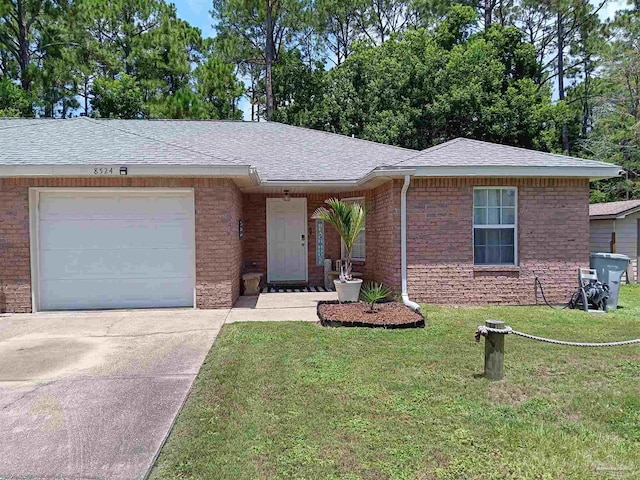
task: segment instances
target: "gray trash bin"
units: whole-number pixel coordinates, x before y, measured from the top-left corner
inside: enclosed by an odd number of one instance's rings
[[[627,269],[630,259],[628,256],[620,254],[604,253],[590,253],[590,268],[596,270],[599,281],[608,285],[610,289],[610,296],[607,302],[608,309],[617,309],[619,290],[622,276]]]

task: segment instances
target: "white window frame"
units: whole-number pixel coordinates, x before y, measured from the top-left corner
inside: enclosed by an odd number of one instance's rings
[[[341,201],[349,203],[359,203],[365,209],[365,202],[366,198],[363,196],[358,197],[342,198]],[[352,261],[365,262],[366,260],[366,218],[365,220],[365,225],[362,231],[361,235],[364,235],[365,241],[365,257],[354,257],[352,253]],[[346,250],[344,242],[341,239],[341,258],[344,259],[346,255]]]
[[[518,250],[518,215],[519,217],[518,200],[519,192],[517,186],[479,186],[473,188],[472,205],[472,241],[473,261],[474,267],[502,267],[517,266],[519,265]],[[514,263],[496,264],[476,264],[475,255],[475,228],[492,229],[513,229],[514,233]],[[515,212],[513,224],[493,224],[475,225],[475,192],[478,190],[501,190],[500,195],[502,199],[502,190],[513,190],[515,193],[514,210]]]

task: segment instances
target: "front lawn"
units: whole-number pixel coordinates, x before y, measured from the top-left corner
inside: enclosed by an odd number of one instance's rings
[[[588,314],[578,311],[554,311],[546,307],[441,308],[428,305],[426,329],[398,330],[327,328],[305,323],[234,323],[225,326],[214,345],[153,472],[153,479],[195,478],[216,479],[302,478],[307,479],[486,479],[529,478],[533,479],[640,478],[640,345],[597,349],[553,346],[512,336],[506,338],[505,381],[492,383],[477,375],[482,372],[483,346],[472,341],[475,327],[490,318],[501,319],[518,330],[555,338],[596,342],[640,338],[640,287],[624,287],[620,304],[623,308],[611,314]]]

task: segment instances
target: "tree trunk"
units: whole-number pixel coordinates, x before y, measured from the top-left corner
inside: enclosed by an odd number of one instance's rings
[[[351,271],[352,273],[352,268],[351,251],[347,249],[345,253],[345,259],[344,263],[342,267],[341,278],[341,280],[352,280]]]
[[[589,130],[590,124],[591,113],[590,104],[590,70],[588,58],[586,58],[585,61],[584,73],[585,71],[584,88],[583,110],[582,127],[582,134],[585,138]]]
[[[564,47],[565,37],[562,12],[558,12],[557,17],[557,48],[558,52],[557,55],[558,83],[558,92],[560,101],[565,101],[564,74]],[[568,134],[568,128],[565,122],[562,126],[562,148],[564,153],[568,154],[570,150]]]
[[[24,0],[17,0],[16,3],[18,30],[18,61],[20,72],[20,80],[23,90],[30,91],[31,85],[31,80],[29,72],[30,55],[29,52],[29,42],[26,16]]]
[[[265,64],[265,83],[266,105],[266,119],[270,121],[274,108],[273,88],[272,67],[275,55],[275,48],[273,35],[274,33],[274,27],[272,13],[272,0],[267,0],[266,23],[266,41]]]
[[[487,30],[490,26],[492,22],[492,18],[493,0],[485,0],[484,7],[484,16],[485,30]]]
[[[89,94],[88,83],[88,76],[84,76],[84,110],[85,116],[89,117],[88,108],[88,98]]]
[[[252,87],[251,94],[251,121],[253,122],[257,119],[255,118],[256,102],[255,89],[256,88]]]

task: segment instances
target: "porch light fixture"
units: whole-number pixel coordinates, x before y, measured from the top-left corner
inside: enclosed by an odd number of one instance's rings
[[[284,191],[283,189],[283,200],[285,201],[289,201],[291,197],[290,196],[290,191],[289,189],[285,189]]]

